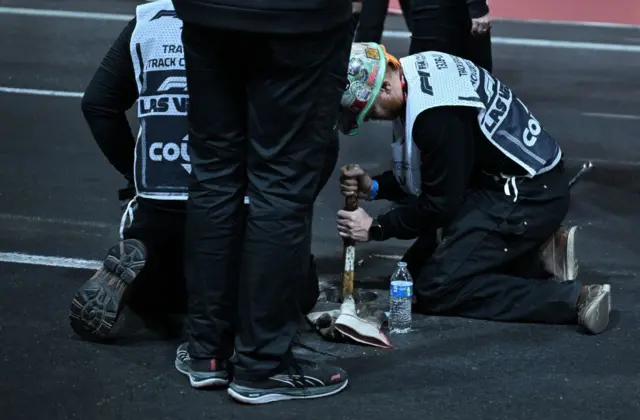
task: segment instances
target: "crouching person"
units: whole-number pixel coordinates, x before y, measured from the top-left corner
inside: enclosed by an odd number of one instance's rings
[[[174,322],[173,314],[185,314],[187,301],[183,266],[185,211],[191,167],[187,151],[188,129],[187,110],[188,96],[181,38],[182,22],[177,18],[171,0],[160,0],[137,7],[136,18],[129,22],[102,61],[86,90],[82,102],[83,113],[95,140],[108,161],[129,183],[129,187],[121,191],[120,199],[124,202],[120,233],[121,241],[110,248],[101,268],[74,294],[69,315],[72,328],[84,338],[102,340],[112,338],[117,334],[118,318],[126,304],[150,326],[156,327],[172,336],[180,332],[182,322]],[[303,281],[300,288],[300,308],[305,315],[311,310],[319,294],[315,264],[312,256],[309,278]],[[136,104],[140,126],[136,140],[133,136],[125,112]],[[327,163],[327,179],[336,160]]]
[[[416,310],[424,313],[460,316],[485,320],[558,324],[579,324],[592,334],[602,333],[608,324],[611,301],[609,285],[584,285],[577,278],[573,249],[575,227],[567,230],[560,228],[569,207],[569,190],[560,146],[509,88],[488,72],[467,60],[439,52],[418,53],[399,60],[387,54],[379,44],[368,43],[353,45],[349,67],[350,86],[342,98],[343,111],[341,126],[345,133],[356,134],[360,125],[368,119],[394,120],[393,170],[371,177],[358,167],[341,169],[341,192],[346,196],[357,194],[362,200],[407,200],[405,205],[373,218],[362,207],[354,212],[340,211],[336,219],[339,235],[359,241],[383,241],[390,238],[417,239],[403,257],[415,280]],[[541,254],[546,257],[546,264],[541,263]],[[436,239],[441,228],[441,240]]]

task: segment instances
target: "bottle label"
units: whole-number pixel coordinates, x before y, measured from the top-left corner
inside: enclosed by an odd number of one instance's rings
[[[390,289],[390,296],[394,298],[411,298],[413,295],[413,284],[406,282],[408,284],[396,284],[392,283]]]

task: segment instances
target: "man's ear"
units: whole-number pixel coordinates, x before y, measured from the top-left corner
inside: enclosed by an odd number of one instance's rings
[[[386,94],[390,94],[391,92],[391,85],[389,81],[385,80],[384,80],[381,86],[381,87],[380,91],[385,93]]]

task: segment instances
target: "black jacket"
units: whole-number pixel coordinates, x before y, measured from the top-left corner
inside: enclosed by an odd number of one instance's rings
[[[245,32],[283,34],[297,34],[319,32],[328,30],[347,21],[351,15],[351,0],[172,0],[178,17],[186,22],[210,27],[218,29],[236,30]]]

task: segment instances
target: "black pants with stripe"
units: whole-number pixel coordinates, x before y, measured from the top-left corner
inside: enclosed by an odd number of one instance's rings
[[[514,195],[506,196],[501,185],[487,182],[484,187],[469,191],[461,211],[443,231],[440,243],[436,242],[435,232],[421,236],[407,252],[404,257],[415,281],[416,309],[422,313],[459,316],[496,321],[531,322],[551,324],[574,324],[577,320],[577,302],[581,287],[578,281],[557,283],[541,268],[539,249],[560,226],[568,211],[569,197],[567,181],[561,165],[548,173],[518,184],[518,198],[514,203]]]

